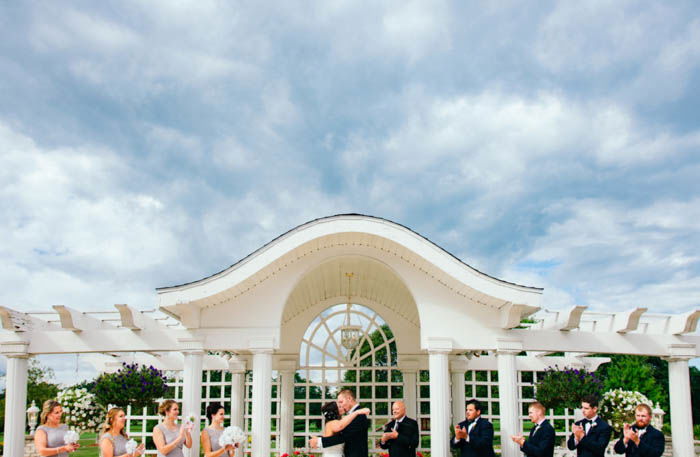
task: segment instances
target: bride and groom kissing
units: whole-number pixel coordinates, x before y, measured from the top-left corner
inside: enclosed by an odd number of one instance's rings
[[[368,435],[369,421],[367,416],[371,411],[367,408],[360,408],[352,391],[345,389],[339,392],[336,402],[329,402],[323,405],[322,410],[326,423],[323,437],[312,437],[309,442],[311,448],[321,448],[323,457],[368,457]]]

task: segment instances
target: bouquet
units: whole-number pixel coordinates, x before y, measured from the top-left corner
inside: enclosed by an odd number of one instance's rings
[[[195,422],[197,418],[198,417],[191,413],[190,414],[186,416],[184,420],[184,424],[187,428],[192,429],[194,426]]]
[[[127,454],[133,455],[135,452],[138,446],[137,442],[133,439],[129,439],[131,440],[128,440],[125,446],[125,447]]]
[[[72,430],[70,430],[65,433],[64,438],[65,445],[66,444],[75,444],[77,443],[79,439],[79,435],[76,431]]]
[[[224,429],[219,439],[219,444],[222,448],[230,445],[234,445],[242,443],[246,438],[245,434],[240,427],[236,426],[229,426]]]

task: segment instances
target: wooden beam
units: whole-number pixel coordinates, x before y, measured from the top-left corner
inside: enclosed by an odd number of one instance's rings
[[[557,324],[562,326],[558,329],[561,331],[570,331],[575,329],[579,327],[581,319],[583,313],[587,308],[587,306],[575,305],[568,310],[562,312],[557,321]]]
[[[641,316],[647,311],[647,308],[640,307],[628,311],[617,313],[613,317],[612,322],[613,328],[610,330],[624,334],[635,330],[638,328]]]
[[[700,320],[700,308],[680,315],[670,317],[668,333],[675,335],[681,335],[695,332],[698,325],[698,321]]]

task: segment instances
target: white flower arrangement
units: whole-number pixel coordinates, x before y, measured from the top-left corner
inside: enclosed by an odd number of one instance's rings
[[[76,444],[81,436],[74,430],[68,430],[64,435],[64,443],[67,444]]]
[[[95,431],[104,418],[104,409],[98,405],[95,396],[83,388],[67,388],[60,391],[57,396],[57,400],[63,407],[65,424],[79,432],[90,431]]]
[[[631,422],[634,417],[634,410],[636,406],[643,403],[652,406],[651,402],[644,394],[634,391],[627,391],[620,389],[613,389],[604,394],[600,404],[600,413],[610,424],[617,432],[621,431],[625,423]]]
[[[126,452],[133,455],[135,452],[138,446],[137,442],[133,439],[129,439],[131,440],[128,440],[125,446]]]
[[[233,445],[242,443],[246,440],[246,436],[240,427],[236,426],[229,426],[224,429],[219,439],[219,444],[221,447],[225,447],[228,445]]]

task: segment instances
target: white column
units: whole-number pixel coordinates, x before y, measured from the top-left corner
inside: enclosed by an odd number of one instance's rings
[[[516,355],[522,350],[522,346],[520,342],[499,340],[498,343],[499,348],[496,352],[499,382],[499,394],[501,437],[501,453],[502,457],[521,457],[521,452],[518,446],[512,441],[510,437],[521,433],[520,413],[518,401],[517,380]]]
[[[674,457],[695,457],[694,449],[689,372],[689,366],[688,362],[694,355],[695,350],[694,345],[675,345],[670,348],[671,356],[667,358],[669,374],[669,388],[672,440]]]
[[[27,399],[27,391],[28,359],[26,354],[10,354],[4,353],[7,357],[6,378],[6,395],[5,414],[4,437],[4,456],[20,456],[24,455],[24,441],[26,418],[25,410]]]
[[[279,362],[278,371],[280,375],[280,405],[278,429],[279,430],[278,441],[278,447],[279,455],[283,455],[284,453],[293,454],[294,393],[294,376],[296,372],[297,364],[296,360],[283,360]]]
[[[450,388],[449,365],[449,354],[452,349],[452,343],[451,339],[429,338],[428,343],[430,383],[430,414],[431,436],[431,457],[450,457],[449,441],[450,425]]]
[[[270,403],[271,391],[272,361],[272,348],[257,347],[251,350],[253,353],[253,373],[252,396],[252,457],[269,457],[270,453],[270,435],[271,413]]]
[[[246,364],[244,360],[233,358],[228,361],[229,371],[232,376],[231,382],[230,413],[230,425],[234,425],[239,427],[246,432],[244,419],[245,411],[245,380]]]
[[[199,456],[199,451],[201,403],[202,377],[203,358],[204,352],[199,350],[189,351],[184,353],[183,393],[182,415],[194,414],[196,418],[192,433],[192,447],[188,450],[191,457]]]
[[[451,381],[452,416],[451,424],[454,425],[464,420],[466,416],[465,409],[466,398],[465,397],[465,384],[464,380],[468,362],[465,356],[459,356],[454,358],[450,361]]]
[[[418,405],[417,404],[417,385],[419,368],[418,367],[418,361],[414,360],[401,361],[399,367],[402,373],[403,383],[403,397],[406,407],[406,415],[409,417],[417,420]]]

